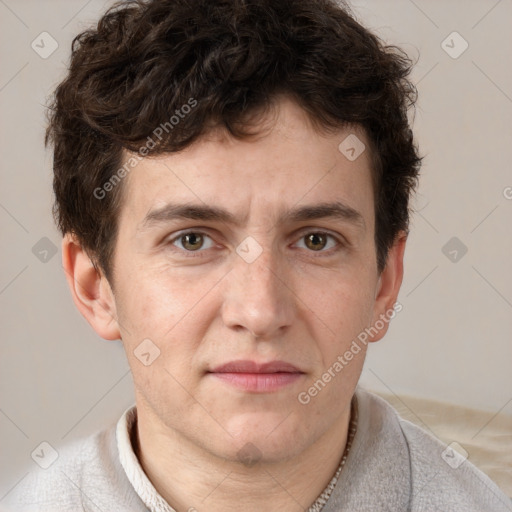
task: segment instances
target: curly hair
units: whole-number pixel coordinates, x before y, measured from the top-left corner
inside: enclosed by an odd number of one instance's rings
[[[348,7],[332,0],[132,0],[115,3],[102,17],[95,28],[84,31],[74,38],[68,75],[57,87],[49,107],[45,145],[53,144],[54,193],[53,216],[62,234],[72,233],[94,262],[112,284],[112,267],[123,188],[122,184],[102,188],[118,176],[126,151],[149,155],[176,152],[186,147],[214,128],[223,127],[235,138],[251,137],[249,118],[256,113],[267,110],[278,95],[284,93],[293,98],[316,127],[329,131],[356,124],[363,127],[370,142],[376,218],[375,241],[379,272],[384,268],[388,252],[399,232],[408,230],[410,197],[416,185],[421,162],[408,121],[408,112],[417,100],[417,90],[408,78],[413,63],[401,49],[384,43],[355,20]],[[188,114],[179,116],[179,127],[170,121],[182,110]],[[155,138],[155,127],[164,127]]]

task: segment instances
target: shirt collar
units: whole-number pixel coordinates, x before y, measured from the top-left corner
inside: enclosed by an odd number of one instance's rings
[[[133,448],[131,440],[137,426],[137,410],[135,404],[124,412],[117,424],[116,431],[117,446],[121,464],[131,485],[150,512],[176,512],[156,490],[143,470]],[[324,490],[309,508],[307,512],[319,512],[327,502],[335,486],[349,451],[351,443],[357,429],[357,400],[354,394],[352,402],[349,430],[347,436],[347,446],[336,472]]]

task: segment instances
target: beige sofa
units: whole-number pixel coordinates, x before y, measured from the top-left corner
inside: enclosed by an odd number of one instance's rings
[[[510,413],[512,409],[512,401],[499,412],[494,413],[473,409],[458,405],[403,395],[386,394],[374,391],[392,405],[404,419],[420,426],[434,435],[448,445],[453,442],[457,443],[468,453],[468,460],[489,476],[508,496],[512,497],[512,417]],[[460,450],[457,445],[452,445],[455,449]]]

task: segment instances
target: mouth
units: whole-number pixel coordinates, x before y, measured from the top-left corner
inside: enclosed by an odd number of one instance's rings
[[[284,361],[273,361],[261,364],[248,360],[237,360],[216,367],[206,372],[213,377],[219,379],[228,385],[249,392],[261,393],[272,392],[294,383],[306,374],[293,365]]]

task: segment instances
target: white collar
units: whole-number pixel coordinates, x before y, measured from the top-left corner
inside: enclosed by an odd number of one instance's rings
[[[137,457],[134,453],[130,435],[136,424],[137,416],[136,406],[134,405],[127,409],[117,423],[116,434],[118,451],[121,464],[133,488],[150,512],[176,512],[164,499],[156,490],[144,472]]]
[[[144,503],[150,512],[176,512],[156,490],[144,472],[136,455],[133,450],[131,439],[132,430],[136,427],[137,415],[136,405],[133,405],[125,411],[117,423],[116,432],[117,446],[119,454],[120,462],[132,486],[137,494]],[[307,511],[310,512],[316,512],[322,509],[327,502],[336,483],[343,464],[340,464],[335,475],[323,491]]]

